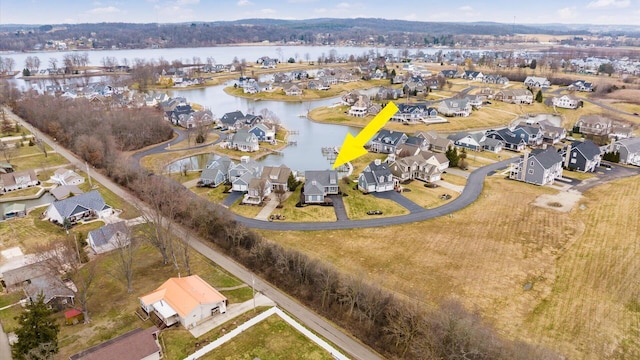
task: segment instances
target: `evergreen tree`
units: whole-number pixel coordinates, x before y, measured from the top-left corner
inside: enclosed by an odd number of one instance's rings
[[[532,69],[536,69],[537,65],[537,61],[536,59],[532,59],[530,63],[530,68]]]
[[[59,326],[51,316],[52,312],[44,302],[44,297],[41,293],[37,299],[26,306],[25,310],[20,316],[16,317],[20,326],[15,332],[18,338],[17,342],[12,346],[12,354],[14,359],[20,360],[30,358],[51,358],[53,354],[58,352],[58,339]]]
[[[539,91],[536,93],[535,101],[539,103],[542,103],[543,99],[542,91],[541,90],[537,90]]]
[[[289,191],[295,191],[296,189],[300,184],[300,182],[294,177],[293,173],[290,173],[287,182],[287,186],[289,189]]]
[[[453,146],[449,146],[445,154],[447,158],[449,161],[449,166],[452,167],[457,167],[460,158],[458,154],[457,149]]]

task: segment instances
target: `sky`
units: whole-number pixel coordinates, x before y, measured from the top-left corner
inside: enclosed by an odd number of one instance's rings
[[[198,21],[219,21],[255,18],[292,19],[305,19],[325,17],[338,18],[352,18],[359,17],[425,21],[465,22],[484,21],[524,24],[559,23],[568,24],[587,24],[636,25],[640,24],[640,0],[492,0],[488,1],[454,0],[441,1],[423,0],[384,1],[378,0],[215,0],[96,0],[0,0],[0,24],[66,24],[110,22],[153,23],[168,23]]]

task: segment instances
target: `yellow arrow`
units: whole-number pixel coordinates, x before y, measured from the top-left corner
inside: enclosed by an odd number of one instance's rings
[[[368,153],[364,146],[390,119],[398,110],[398,108],[393,102],[389,102],[374,118],[365,128],[361,130],[359,134],[355,137],[348,132],[333,166],[334,169],[346,163],[364,155]]]

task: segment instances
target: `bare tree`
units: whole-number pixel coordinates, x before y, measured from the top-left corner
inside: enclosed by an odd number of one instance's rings
[[[2,153],[3,157],[7,163],[11,163],[11,160],[14,158],[18,151],[16,145],[10,144],[5,143],[7,142],[1,141],[0,142],[0,153]]]
[[[272,190],[275,195],[278,202],[278,206],[281,207],[286,198],[286,190],[283,188],[279,186],[277,186],[276,189]]]
[[[114,255],[116,259],[116,265],[112,271],[115,278],[121,280],[127,287],[127,293],[133,293],[133,272],[135,256],[140,244],[140,240],[133,236],[131,229],[126,225],[126,230],[124,233],[118,232],[115,237],[114,245],[116,248]]]
[[[77,288],[75,300],[78,302],[82,309],[85,324],[91,323],[89,312],[88,303],[94,293],[94,281],[98,273],[97,265],[96,262],[89,262],[76,273],[72,278]]]

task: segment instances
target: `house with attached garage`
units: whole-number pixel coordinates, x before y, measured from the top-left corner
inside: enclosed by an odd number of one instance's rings
[[[526,141],[519,135],[514,133],[506,127],[502,129],[494,130],[488,130],[486,133],[487,138],[497,139],[503,142],[504,149],[520,152],[526,150]]]
[[[484,77],[483,73],[481,72],[469,70],[466,70],[462,76],[463,80],[464,79],[475,81],[482,81]]]
[[[550,147],[546,149],[537,149],[530,152],[525,152],[518,162],[511,164],[509,178],[512,179],[538,185],[553,184],[555,180],[562,177],[563,169],[563,157],[555,148]]]
[[[305,171],[305,181],[303,189],[304,198],[304,203],[309,204],[319,204],[325,202],[325,197],[329,195],[336,195],[339,193],[338,174],[336,170],[326,170],[322,171]]]
[[[501,90],[496,92],[493,97],[496,100],[508,103],[517,104],[533,104],[533,94],[527,89],[508,89],[506,90]]]
[[[291,169],[282,163],[279,167],[268,166],[264,166],[262,170],[261,178],[269,181],[273,190],[281,190],[288,191],[288,181],[289,177],[292,173]]]
[[[227,309],[227,298],[197,275],[185,276],[187,277],[170,278],[155,290],[139,298],[141,309],[148,314],[154,313],[167,327],[176,324],[180,324],[186,328],[190,329],[217,314],[225,314]]]
[[[258,138],[255,134],[250,132],[248,128],[240,128],[235,133],[230,135],[229,144],[230,148],[241,151],[246,152],[254,152],[259,150],[259,143]]]
[[[37,177],[34,170],[25,170],[25,171],[6,173],[0,174],[0,180],[2,187],[2,191],[5,193],[12,191],[29,188],[41,184]]]
[[[232,185],[232,191],[244,192],[248,191],[249,185],[252,179],[261,177],[262,167],[253,159],[247,156],[243,156],[239,163],[230,168],[229,173],[229,180]]]
[[[95,254],[101,254],[120,248],[128,246],[130,243],[130,232],[124,221],[120,221],[115,223],[110,223],[98,229],[90,231],[87,238],[89,245]]]
[[[358,177],[358,189],[365,193],[393,191],[395,187],[395,184],[393,176],[387,164],[380,161],[380,159],[376,159],[368,165]]]
[[[519,124],[510,130],[515,134],[519,136],[530,146],[538,146],[542,144],[544,139],[543,133],[541,129],[537,127],[526,125]]]
[[[260,123],[255,125],[249,129],[249,132],[257,137],[258,141],[267,142],[271,142],[275,141],[276,130],[274,126],[264,123]]]
[[[189,129],[203,126],[207,126],[213,124],[215,120],[213,113],[209,110],[201,110],[192,112],[186,115],[181,115],[178,120],[178,125],[184,128]]]
[[[443,173],[449,166],[449,160],[444,153],[436,153],[428,151],[422,151],[418,154],[425,159],[427,163],[435,166]]]
[[[607,135],[611,132],[613,125],[612,120],[608,118],[601,115],[584,115],[586,116],[581,116],[574,126],[574,132],[576,132],[587,135]]]
[[[543,142],[551,144],[555,144],[566,138],[566,129],[562,127],[558,127],[553,125],[549,122],[545,120],[538,123],[534,125],[540,128],[543,134]]]
[[[591,82],[587,82],[584,80],[578,80],[568,86],[567,89],[568,90],[572,91],[591,92],[594,90],[594,86]]]
[[[567,95],[563,95],[559,97],[554,97],[551,99],[553,106],[561,108],[572,109],[576,109],[583,106],[583,102],[579,99],[572,96]]]
[[[543,88],[550,87],[551,85],[549,80],[545,77],[528,76],[524,81],[524,85],[526,86],[539,88]]]
[[[426,139],[429,144],[429,149],[432,151],[442,152],[446,152],[448,148],[454,146],[454,142],[450,139],[441,135],[434,131],[429,131],[425,132],[418,132],[413,136],[420,137]]]
[[[509,79],[503,76],[498,75],[494,74],[483,75],[482,81],[483,83],[494,84],[498,84],[505,85],[509,84]]]
[[[397,105],[399,110],[392,116],[390,120],[399,122],[404,123],[420,123],[418,122],[428,123],[442,120],[438,118],[438,112],[434,107],[429,107],[425,104],[412,104],[402,103]]]
[[[295,83],[286,83],[282,85],[285,95],[290,96],[301,96],[303,93],[303,91],[299,84]]]
[[[481,151],[485,150],[485,144],[488,138],[481,132],[472,133],[466,132],[460,132],[448,136],[449,139],[453,141],[456,147],[463,148],[474,151]],[[493,147],[497,146],[496,141],[491,141],[489,145]]]
[[[78,185],[85,182],[85,178],[79,175],[74,171],[69,169],[60,168],[55,170],[53,175],[52,175],[49,180],[59,185]]]
[[[412,156],[404,157],[390,156],[388,160],[390,170],[396,180],[401,183],[410,180],[419,180],[427,182],[433,182],[441,179],[442,172],[437,165],[432,164],[420,154]]]
[[[459,116],[466,117],[470,115],[472,110],[472,106],[468,98],[464,98],[462,99],[446,99],[440,102],[438,106],[438,112],[445,116],[451,117],[455,117]]]
[[[247,192],[244,196],[242,200],[242,204],[252,204],[257,205],[261,204],[264,199],[272,192],[272,185],[268,178],[262,177],[258,178],[252,178],[249,182]]]
[[[564,167],[570,169],[574,169],[581,172],[595,172],[601,161],[601,154],[600,147],[588,139],[583,142],[575,141],[568,145],[563,149],[564,157]]]
[[[235,111],[224,114],[220,120],[221,124],[230,128],[237,129],[243,127],[250,127],[263,121],[262,115],[244,114],[240,111]]]
[[[613,151],[616,151],[620,153],[620,163],[625,164],[631,165],[640,166],[640,138],[627,138],[625,139],[618,140],[613,143]]]
[[[397,146],[405,142],[408,138],[405,133],[391,130],[382,129],[371,139],[370,144],[370,151],[378,153],[383,153],[392,154],[396,152]]]
[[[199,185],[203,186],[216,187],[229,181],[229,175],[230,169],[234,167],[235,163],[227,156],[216,156],[216,157],[208,162],[202,171],[199,182]]]
[[[52,202],[45,211],[45,217],[57,224],[62,225],[65,219],[69,220],[72,225],[82,220],[96,218],[103,218],[112,214],[113,210],[110,206],[106,204],[100,193],[96,190],[91,191],[62,200]]]

